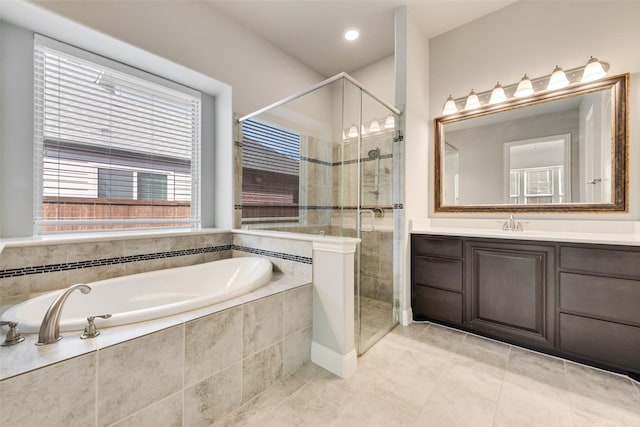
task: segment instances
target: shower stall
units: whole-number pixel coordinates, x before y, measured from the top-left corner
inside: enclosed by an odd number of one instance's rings
[[[348,74],[341,73],[306,90],[239,119],[237,125],[235,143],[235,224],[237,228],[270,230],[360,238],[355,261],[355,334],[357,354],[361,355],[398,323],[400,255],[400,233],[403,222],[402,180],[403,144],[399,111],[366,90]]]

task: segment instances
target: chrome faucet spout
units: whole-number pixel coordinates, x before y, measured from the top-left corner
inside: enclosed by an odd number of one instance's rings
[[[61,339],[59,331],[59,325],[61,314],[64,304],[69,296],[74,290],[78,289],[84,294],[91,292],[91,288],[84,284],[76,284],[69,287],[60,294],[52,303],[48,309],[44,317],[40,327],[38,340],[36,345],[44,345],[54,343]]]
[[[523,231],[523,226],[521,221],[517,221],[513,216],[512,214],[511,214],[508,220],[503,223],[502,230],[505,231]]]

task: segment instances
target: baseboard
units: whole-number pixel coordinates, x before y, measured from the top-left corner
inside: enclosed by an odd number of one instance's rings
[[[357,355],[355,349],[344,355],[315,342],[312,342],[311,353],[311,361],[321,367],[343,378],[347,378],[356,372],[357,365]]]
[[[400,322],[402,326],[408,326],[413,320],[412,310],[411,307],[409,307],[401,312],[401,317]]]

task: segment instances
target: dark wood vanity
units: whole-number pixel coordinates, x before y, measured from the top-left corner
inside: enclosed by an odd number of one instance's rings
[[[525,347],[630,375],[636,378],[640,377],[640,247],[558,242],[420,234],[412,234],[412,307],[414,320],[429,320]]]

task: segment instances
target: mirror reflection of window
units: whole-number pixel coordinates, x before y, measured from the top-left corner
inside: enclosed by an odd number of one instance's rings
[[[520,188],[521,176],[520,172],[515,170],[511,170],[510,173],[509,201],[509,203],[514,204],[520,204],[520,195],[521,193]]]
[[[571,134],[564,134],[505,143],[505,168],[509,184],[505,198],[511,204],[543,204],[566,203],[571,192],[569,182],[570,170]]]

